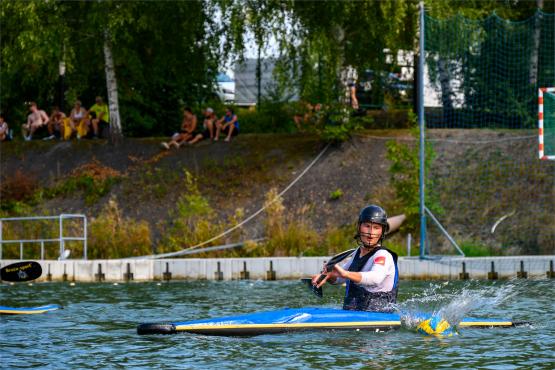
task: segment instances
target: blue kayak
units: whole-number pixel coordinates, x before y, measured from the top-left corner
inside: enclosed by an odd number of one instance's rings
[[[389,313],[358,311],[349,311],[340,309],[324,308],[305,308],[291,309],[287,308],[280,310],[223,317],[218,318],[166,323],[150,323],[140,324],[137,328],[138,334],[172,334],[185,332],[198,334],[228,336],[249,336],[311,330],[389,330],[401,328],[401,316],[396,313]],[[519,324],[503,319],[466,318],[456,326],[461,327],[511,327]],[[429,319],[431,315],[421,314],[417,316],[417,321]]]
[[[35,307],[23,307],[15,308],[17,307],[0,306],[0,315],[6,315],[29,314],[39,314],[60,309],[64,308],[59,305],[55,304],[46,305]]]

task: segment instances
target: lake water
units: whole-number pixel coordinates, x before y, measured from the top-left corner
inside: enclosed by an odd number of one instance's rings
[[[220,368],[233,369],[312,369],[335,368],[358,369],[362,368],[383,369],[475,368],[486,369],[555,369],[555,285],[553,280],[513,280],[493,282],[483,281],[420,282],[402,281],[399,298],[401,308],[406,311],[416,310],[441,312],[450,317],[464,316],[506,318],[516,321],[532,321],[531,325],[515,328],[462,329],[457,336],[446,338],[423,336],[410,327],[388,332],[338,331],[307,332],[242,338],[212,337],[188,334],[165,336],[137,336],[136,325],[143,322],[179,321],[290,307],[322,306],[341,307],[342,288],[332,287],[324,289],[325,298],[321,300],[311,294],[299,281],[235,281],[221,282],[199,281],[162,283],[94,284],[44,283],[11,285],[0,284],[0,304],[18,307],[56,303],[64,305],[65,309],[38,315],[0,316],[0,367],[8,369],[19,368],[165,368],[198,369]]]

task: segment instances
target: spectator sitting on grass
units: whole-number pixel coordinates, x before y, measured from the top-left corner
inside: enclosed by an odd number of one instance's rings
[[[81,101],[77,100],[74,105],[74,107],[71,112],[69,121],[71,132],[77,132],[77,139],[83,138],[87,135],[89,122],[88,121],[88,113],[86,109],[82,106]]]
[[[180,132],[173,134],[169,142],[162,142],[161,146],[167,150],[174,146],[178,149],[182,142],[190,140],[193,138],[193,133],[196,129],[197,123],[197,118],[192,112],[191,108],[187,107],[184,111],[184,114]]]
[[[212,141],[214,138],[214,125],[217,118],[212,108],[208,107],[204,112],[203,130],[201,133],[197,133],[188,143],[192,145],[204,139],[210,138]]]
[[[220,133],[221,131],[226,135],[225,142],[230,142],[232,136],[237,136],[239,133],[239,124],[237,116],[234,112],[232,108],[227,108],[225,115],[221,119],[216,122],[216,133],[214,141],[218,141]]]
[[[303,131],[303,124],[307,126],[309,125],[316,126],[319,124],[322,118],[322,104],[317,102],[314,106],[310,103],[306,103],[306,107],[304,112],[297,112],[293,117],[296,126],[299,131]]]
[[[62,112],[61,112],[57,106],[54,106],[47,127],[49,134],[50,135],[42,140],[51,140],[57,138],[55,137],[61,138],[63,137],[64,127],[64,120],[67,116]]]
[[[36,131],[36,130],[48,124],[49,120],[48,116],[44,110],[40,110],[35,102],[31,102],[29,105],[29,109],[31,112],[28,116],[27,123],[22,125],[22,132],[25,140],[29,142],[32,138],[32,136]]]
[[[7,141],[11,140],[9,133],[9,127],[7,123],[8,122],[5,122],[3,115],[0,114],[0,142]]]
[[[109,127],[109,110],[107,104],[105,104],[100,96],[96,96],[95,103],[89,110],[91,117],[90,124],[92,125],[93,133],[93,139],[99,138],[99,128],[104,127]]]

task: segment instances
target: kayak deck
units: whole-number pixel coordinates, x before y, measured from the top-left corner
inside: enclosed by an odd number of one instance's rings
[[[356,311],[348,311],[340,309],[320,308],[302,308],[298,309],[288,309],[208,319],[177,322],[171,323],[150,323],[140,324],[137,328],[138,334],[174,334],[182,332],[209,335],[232,336],[249,336],[311,330],[393,330],[401,327],[401,318],[399,314],[391,313]],[[510,327],[516,325],[512,321],[501,319],[466,318],[457,326],[464,327]],[[432,316],[423,314],[418,317],[424,320]]]
[[[64,308],[59,305],[55,304],[46,305],[35,307],[23,307],[15,308],[17,307],[0,306],[0,315],[9,315],[32,314],[39,314],[60,309]]]

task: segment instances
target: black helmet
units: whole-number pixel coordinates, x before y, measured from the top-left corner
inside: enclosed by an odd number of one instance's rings
[[[361,210],[359,215],[358,224],[358,228],[364,222],[370,222],[380,224],[384,227],[384,235],[389,229],[389,225],[387,221],[387,215],[385,211],[380,207],[376,205],[370,205]]]
[[[361,224],[365,222],[369,222],[379,224],[383,226],[383,229],[379,244],[381,243],[389,229],[389,225],[387,221],[387,215],[385,211],[380,207],[376,205],[369,205],[361,210],[358,220],[357,227],[357,232],[355,238],[360,245],[364,245],[366,247],[374,247],[372,246],[368,246],[363,243],[360,237],[360,228]]]

